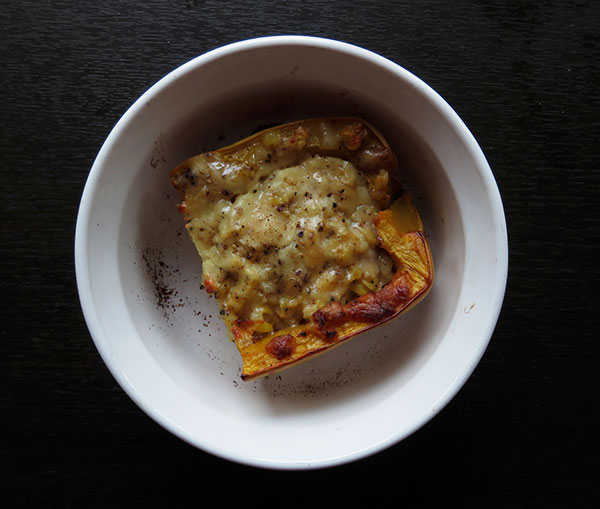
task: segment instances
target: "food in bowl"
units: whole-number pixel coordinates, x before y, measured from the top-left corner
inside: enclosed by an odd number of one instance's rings
[[[203,261],[203,280],[206,291],[215,296],[222,317],[243,358],[242,380],[254,379],[291,366],[326,351],[359,334],[399,315],[425,297],[433,282],[433,262],[421,219],[409,195],[398,183],[396,157],[382,135],[365,121],[357,118],[336,117],[308,119],[277,126],[256,133],[232,145],[191,157],[172,170],[171,181],[182,199],[179,208],[183,214],[187,230]]]

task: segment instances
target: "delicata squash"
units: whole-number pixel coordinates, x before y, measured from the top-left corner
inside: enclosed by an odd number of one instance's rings
[[[364,120],[343,117],[307,119],[267,129],[229,146],[190,158],[172,170],[171,181],[181,197],[179,209],[183,214],[187,230],[203,261],[203,280],[206,291],[215,296],[222,317],[243,358],[242,379],[249,380],[283,369],[334,347],[354,336],[394,318],[414,305],[426,295],[433,283],[433,262],[420,217],[409,195],[396,182],[396,158],[382,136]]]

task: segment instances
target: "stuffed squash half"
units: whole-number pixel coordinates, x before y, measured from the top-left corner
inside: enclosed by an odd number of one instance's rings
[[[243,362],[242,379],[247,380],[266,375],[308,359],[397,316],[421,300],[431,288],[433,280],[433,262],[420,217],[410,197],[396,182],[397,163],[395,156],[384,139],[372,126],[358,118],[311,118],[262,131],[232,145],[192,157],[172,170],[171,181],[181,198],[179,209],[183,214],[187,230],[201,257],[205,290],[215,297],[222,317],[241,354]]]

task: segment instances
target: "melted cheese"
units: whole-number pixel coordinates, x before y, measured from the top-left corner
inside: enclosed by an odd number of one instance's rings
[[[216,295],[222,314],[231,319],[248,320],[266,320],[262,333],[293,326],[309,319],[313,313],[333,301],[345,302],[382,287],[391,280],[393,273],[392,262],[386,253],[378,248],[373,219],[380,209],[371,196],[367,179],[352,163],[337,157],[305,154],[301,160],[293,159],[272,162],[263,145],[264,154],[252,155],[267,162],[257,171],[248,172],[245,165],[226,164],[213,152],[210,158],[197,158],[190,172],[197,186],[197,199],[188,196],[186,202],[192,219],[186,226],[202,259],[205,283],[216,289]]]

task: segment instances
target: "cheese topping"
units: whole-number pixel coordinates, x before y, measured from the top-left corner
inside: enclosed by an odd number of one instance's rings
[[[366,177],[351,163],[336,157],[308,156],[301,163],[272,172],[268,169],[254,173],[251,178],[233,179],[230,186],[236,192],[222,189],[218,196],[210,198],[210,192],[187,226],[189,232],[203,260],[203,271],[206,284],[215,288],[222,313],[231,314],[242,320],[265,320],[275,331],[298,324],[332,301],[344,302],[382,287],[392,279],[393,265],[387,253],[377,248],[373,218],[380,209],[371,198]],[[207,163],[201,160],[191,174],[223,170],[217,159]]]

